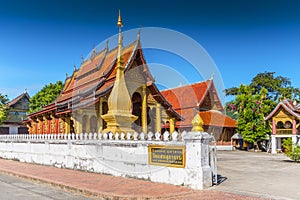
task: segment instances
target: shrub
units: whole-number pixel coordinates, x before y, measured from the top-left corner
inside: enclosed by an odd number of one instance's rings
[[[289,157],[291,159],[295,161],[300,162],[300,146],[293,144],[292,143],[292,139],[290,138],[286,139],[285,139],[282,144],[285,150],[284,151],[285,155]]]

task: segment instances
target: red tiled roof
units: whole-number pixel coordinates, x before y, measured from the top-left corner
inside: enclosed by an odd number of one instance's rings
[[[210,110],[206,111],[201,111],[199,112],[200,116],[202,119],[205,125],[211,126],[224,127],[237,127],[236,120],[233,119],[225,115],[219,111],[213,110]]]
[[[277,105],[271,113],[266,117],[265,116],[265,120],[268,120],[272,118],[277,112],[281,108],[282,108],[292,115],[293,116],[297,118],[298,119],[300,119],[300,104],[298,105],[294,105],[294,103],[290,100],[286,99],[281,102],[277,104]]]
[[[225,127],[230,127],[235,128],[237,127],[236,120],[233,119],[225,115],[219,111],[213,110],[209,110],[207,111],[197,111],[200,115],[204,123],[204,125],[208,126]],[[177,124],[176,125],[183,128],[184,127],[192,127],[192,121],[194,117],[194,109],[182,109],[180,113],[185,119],[185,120],[181,122],[177,122]]]
[[[115,69],[116,65],[117,50],[116,48],[109,51],[106,49],[102,51],[92,59],[85,61],[81,66],[77,73],[74,73],[69,82],[67,88],[66,86],[64,90],[60,96],[58,97],[57,102],[60,103],[69,99],[73,98],[79,94],[91,89],[97,89],[97,86],[100,82],[102,78],[106,75],[106,79],[110,79],[115,78],[116,73]],[[136,41],[124,48],[123,55],[124,63],[128,62],[134,48],[137,44],[137,41]]]
[[[91,57],[83,63],[80,68],[74,72],[72,76],[66,79],[64,88],[61,94],[56,100],[54,109],[58,106],[59,108],[58,113],[70,112],[70,107],[77,109],[82,107],[91,105],[99,100],[98,98],[110,92],[115,80],[116,74],[117,47],[111,50],[105,49],[99,53],[93,52]],[[156,87],[153,81],[153,79],[145,62],[139,40],[138,39],[123,49],[123,60],[125,68],[125,73],[135,66],[132,61],[136,60],[141,67],[144,67],[142,72],[151,94],[161,103],[167,111],[167,113],[179,120],[183,119],[171,106]],[[41,112],[45,112],[45,106],[43,109],[31,115],[32,116],[38,115]],[[52,107],[47,110],[51,111],[54,107]]]
[[[203,104],[206,97],[210,98],[213,105],[209,108],[205,108],[208,109],[213,109],[220,110],[220,111],[224,110],[222,105],[220,101],[214,85],[214,81],[211,79],[205,81],[192,84],[178,87],[161,91],[161,94],[165,97],[167,101],[171,103],[173,108],[177,111],[181,109],[190,108],[195,108],[199,110]]]
[[[179,87],[165,90],[161,91],[162,95],[167,99],[167,101],[171,103],[173,108],[176,110],[186,108],[198,107],[207,92],[208,89],[211,83],[211,79],[206,81],[197,83],[189,85]]]

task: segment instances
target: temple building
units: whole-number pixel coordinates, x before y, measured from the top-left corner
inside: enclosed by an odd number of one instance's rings
[[[294,144],[298,143],[298,141],[300,137],[300,104],[297,105],[296,103],[289,100],[285,99],[276,106],[275,108],[265,119],[269,124],[271,128],[272,126],[271,145],[272,153],[274,153],[281,152],[282,148],[282,140],[288,138],[292,138],[292,140]]]
[[[8,111],[8,116],[7,118],[0,127],[0,134],[28,134],[28,130],[26,126],[23,125],[22,121],[26,118],[28,110],[29,110],[29,102],[30,98],[27,92],[25,92],[20,95],[9,102],[8,103],[9,110]]]
[[[122,40],[123,35],[121,29],[123,23],[119,14],[118,27],[119,25],[119,39],[117,48],[109,49],[107,44],[103,50],[99,52],[94,49],[89,58],[83,61],[79,69],[75,68],[73,74],[66,78],[63,90],[57,99],[52,103],[44,107],[40,110],[29,115],[26,123],[31,134],[60,133],[121,132],[130,132],[134,131],[141,132],[161,132],[163,124],[170,122],[170,132],[175,131],[175,122],[183,120],[182,116],[172,108],[172,106],[159,91],[145,61],[141,45],[139,32],[136,40],[124,48]]]
[[[192,127],[192,121],[194,117],[195,113],[200,113],[199,114],[203,121],[203,125],[204,131],[209,133],[213,133],[218,145],[230,145],[231,138],[234,134],[236,130],[237,125],[235,120],[223,114],[224,109],[221,103],[216,90],[214,83],[213,77],[208,80],[201,82],[191,84],[161,91],[162,95],[172,104],[173,109],[185,118],[185,121],[176,121],[176,128],[180,131],[187,130],[185,131],[190,131]]]
[[[219,142],[230,142],[231,137],[234,133],[236,126],[236,121],[222,114],[223,108],[218,96],[212,79],[202,82],[162,91],[159,91],[145,61],[139,33],[136,40],[123,48],[122,20],[119,13],[118,23],[119,29],[118,46],[112,49],[108,49],[108,43],[105,48],[100,51],[94,49],[88,58],[82,62],[79,69],[74,68],[74,73],[66,78],[63,90],[56,100],[35,113],[30,114],[25,122],[27,125],[31,134],[57,133],[90,133],[111,132],[115,133],[128,132],[163,132],[167,130],[171,133],[175,131],[191,130],[192,126],[192,121],[196,112],[198,112],[204,122],[204,127],[205,131],[212,132]]]

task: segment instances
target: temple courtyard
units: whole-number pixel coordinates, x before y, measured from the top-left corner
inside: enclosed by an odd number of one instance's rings
[[[231,151],[217,151],[218,163],[218,172],[222,177],[221,179],[222,183],[214,188],[217,190],[231,192],[248,196],[261,197],[269,199],[300,199],[300,192],[299,188],[300,182],[300,163],[293,162],[288,158],[282,154],[271,154],[259,152]]]

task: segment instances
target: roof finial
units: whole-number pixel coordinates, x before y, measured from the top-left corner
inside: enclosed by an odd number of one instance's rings
[[[122,27],[123,25],[121,17],[120,10],[119,11],[118,22],[117,24],[119,28],[118,45],[118,49],[117,62],[117,72],[116,79],[117,79],[121,78],[119,77],[121,73],[119,72],[118,72],[119,70],[123,70],[123,44]]]
[[[204,131],[203,127],[202,127],[204,123],[200,115],[198,114],[200,113],[196,113],[196,114],[193,119],[192,122],[192,132],[202,132]]]
[[[210,78],[210,80],[213,80],[214,78],[214,74],[215,76],[214,72],[213,72]]]
[[[106,47],[105,47],[107,51],[108,49],[109,40],[107,40],[106,43]]]
[[[74,63],[74,67],[73,65],[74,69],[74,71],[78,70],[76,69],[76,65]]]
[[[119,10],[118,21],[117,24],[119,28],[120,26],[120,29],[123,25],[121,15],[120,9]]]
[[[140,23],[140,27],[138,31],[137,40],[139,41],[140,40],[140,36],[141,30],[142,28]]]

